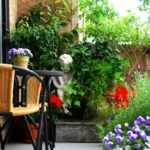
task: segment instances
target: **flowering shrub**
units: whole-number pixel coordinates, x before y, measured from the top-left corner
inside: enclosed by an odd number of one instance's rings
[[[128,92],[126,88],[122,85],[118,85],[117,88],[117,89],[114,95],[114,102],[120,107],[128,107],[130,103],[129,104],[128,96]]]
[[[54,94],[51,94],[50,98],[51,102],[50,100],[52,107],[52,112],[53,110],[52,117],[54,122],[58,120],[63,111],[62,110],[62,106],[63,102],[62,101],[59,97]],[[48,118],[50,117],[49,115]]]
[[[131,126],[127,123],[126,122],[123,128],[119,123],[115,128],[115,133],[109,132],[103,139],[103,143],[106,148],[112,150],[134,150],[132,149],[141,150],[146,150],[150,149],[150,118],[148,115],[145,120],[144,118],[140,116],[134,121],[133,126]]]
[[[51,104],[55,104],[57,107],[62,108],[62,100],[58,97],[56,95],[52,94],[51,97]]]
[[[12,59],[13,55],[14,56],[20,57],[23,56],[33,57],[33,55],[29,49],[25,48],[19,48],[17,49],[13,48],[8,51],[8,55],[9,59]]]
[[[63,111],[62,110],[63,101],[56,95],[55,94],[51,94],[50,97],[49,101],[50,101],[52,108],[52,112],[53,110],[52,114],[52,118],[54,122],[58,120],[60,115],[61,115]],[[40,92],[42,96],[43,93],[43,88],[41,85]],[[49,120],[50,118],[50,116],[46,116],[48,117]],[[49,114],[48,112],[47,114]]]

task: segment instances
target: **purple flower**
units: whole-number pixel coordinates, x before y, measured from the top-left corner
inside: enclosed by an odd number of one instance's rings
[[[137,139],[138,135],[136,134],[130,134],[132,135],[128,136],[131,141],[133,142]]]
[[[108,136],[105,136],[102,141],[104,143],[108,141],[109,141],[109,140]]]
[[[146,128],[145,126],[146,130],[150,132],[150,126],[146,126]]]
[[[121,125],[119,123],[116,127],[116,129],[120,129],[121,127]]]
[[[18,48],[18,50],[16,50],[17,52],[23,55],[27,54],[25,53],[23,48]]]
[[[135,78],[134,77],[133,73],[131,76],[131,79]]]
[[[118,124],[115,129],[116,134],[119,135],[122,133],[121,126],[122,125]]]
[[[141,68],[139,64],[138,66],[138,70],[139,72]]]
[[[107,135],[110,140],[113,136],[115,136],[115,134],[111,132],[110,131]]]
[[[135,145],[136,149],[140,149],[141,145],[139,144],[137,144]]]
[[[122,131],[121,129],[115,129],[116,134],[119,135],[123,132]]]
[[[25,47],[24,51],[30,53],[30,50],[26,48]]]
[[[127,133],[128,136],[132,136],[130,135],[133,134],[133,132],[129,130]]]
[[[127,79],[126,75],[124,78],[124,81],[128,80]]]
[[[150,124],[150,117],[148,115],[146,118],[148,124]]]
[[[12,51],[12,55],[17,55],[21,53],[15,49]]]
[[[144,131],[142,129],[140,133],[140,134],[143,140],[143,141],[147,141],[147,137]]]
[[[105,144],[106,148],[110,149],[112,147],[113,143],[114,142],[109,141],[111,142],[106,142]]]
[[[135,128],[134,131],[137,135],[140,135],[140,130],[141,132],[140,128]]]
[[[150,130],[150,118],[148,115],[145,120],[143,117],[139,116],[134,122],[133,126],[129,126],[129,123],[125,123],[125,127],[127,128],[121,128],[121,126],[119,123],[115,128],[116,136],[114,133],[110,132],[104,137],[103,142],[106,148],[107,147],[109,149],[113,149],[118,147],[124,149],[129,149],[133,148],[139,150],[144,150],[148,149],[145,147],[150,145],[148,145],[149,137],[148,137]],[[147,136],[146,133],[148,133],[148,134]],[[126,147],[129,146],[128,148]],[[114,141],[115,139],[115,143]],[[126,130],[123,130],[124,129]]]
[[[143,117],[139,116],[136,120],[138,123],[139,124],[146,124],[146,121]]]
[[[135,120],[133,125],[138,125],[138,122]]]
[[[30,57],[33,57],[33,55],[30,51],[30,53],[28,53]]]
[[[146,135],[142,135],[142,137],[143,141],[147,141],[147,136]]]
[[[117,135],[116,138],[116,142],[117,144],[123,141],[123,137],[122,137],[119,135]]]
[[[17,49],[13,48],[9,50],[8,53],[8,58],[11,59],[12,59],[13,56],[18,56],[19,57],[24,56],[33,57],[33,55],[29,49],[25,48],[19,48]]]

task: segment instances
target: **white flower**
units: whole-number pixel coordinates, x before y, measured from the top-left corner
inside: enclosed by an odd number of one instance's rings
[[[131,148],[128,144],[126,147],[125,145],[125,150],[131,150]]]

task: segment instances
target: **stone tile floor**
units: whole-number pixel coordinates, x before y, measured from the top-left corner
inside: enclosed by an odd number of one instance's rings
[[[54,150],[103,150],[102,145],[99,143],[56,143],[56,148],[55,146]],[[9,143],[6,145],[6,149],[4,150],[33,150],[33,148],[31,144],[17,143]]]

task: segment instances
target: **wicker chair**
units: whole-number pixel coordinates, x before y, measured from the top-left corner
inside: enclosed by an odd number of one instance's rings
[[[42,139],[40,138],[44,137],[45,142],[45,146],[44,150],[48,150],[48,145],[50,145],[48,139],[47,133],[46,118],[45,103],[46,95],[45,84],[43,80],[34,72],[28,69],[22,68],[20,67],[7,64],[0,64],[0,116],[8,116],[8,118],[6,122],[0,127],[1,142],[1,146],[2,150],[6,149],[5,148],[5,145],[13,128],[14,123],[17,116],[23,116],[27,129],[33,145],[34,150],[41,150],[42,148]],[[38,130],[38,134],[37,141],[35,142],[32,136],[32,134],[29,127],[28,120],[30,120],[36,128]],[[31,114],[35,113],[36,112],[40,112],[39,126],[38,128],[32,118]],[[22,78],[22,86],[19,85],[18,77],[14,75],[16,71],[19,71],[24,72],[22,73],[26,75]],[[41,101],[39,100],[40,94],[40,89],[41,83],[44,88],[44,91],[43,96]],[[8,131],[6,134],[5,138],[2,138],[2,131],[8,126],[9,126]],[[22,89],[21,96],[21,100],[23,99],[23,101],[19,100],[19,89]],[[32,80],[33,84],[33,85],[29,84]],[[43,125],[44,127],[44,132],[43,129]],[[13,100],[14,97],[14,102]]]

